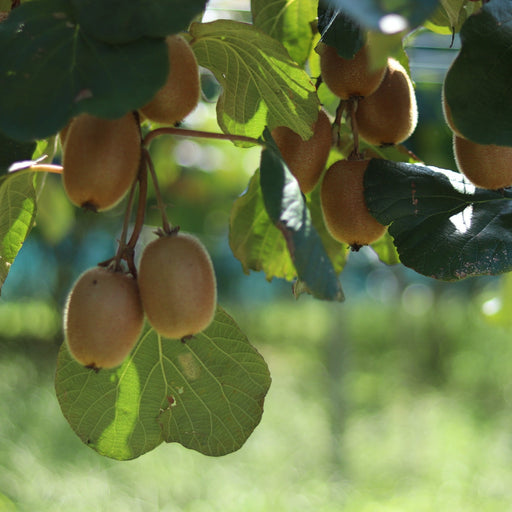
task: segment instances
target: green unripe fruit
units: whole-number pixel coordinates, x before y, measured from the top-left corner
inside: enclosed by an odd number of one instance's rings
[[[149,322],[156,331],[165,337],[179,339],[198,333],[206,328],[211,322],[214,316],[216,307],[216,281],[213,266],[208,253],[202,243],[194,236],[182,232],[161,237],[149,243],[143,251],[139,266],[138,279],[143,308]]]
[[[64,314],[64,330],[68,347],[71,354],[82,365],[96,369],[116,367],[124,361],[139,339],[144,323],[144,317],[136,280],[130,276],[119,272],[114,272],[102,267],[97,267],[87,271],[81,275],[73,287],[68,297]]]
[[[65,190],[69,198],[75,205],[96,211],[102,211],[113,207],[123,198],[137,177],[141,154],[141,144],[138,124],[132,114],[128,113],[120,119],[109,120],[83,114],[74,119],[66,133],[63,154],[63,170],[62,177]]]
[[[407,139],[413,132],[417,125],[418,113],[416,98],[412,83],[405,69],[397,60],[389,58],[386,74],[378,89],[371,95],[359,101],[356,113],[356,118],[359,135],[369,143],[375,145],[386,145],[397,144]]]
[[[335,239],[355,247],[367,245],[379,239],[386,232],[386,227],[379,223],[369,212],[365,202],[363,177],[370,160],[339,160],[329,167],[324,176],[321,189],[321,205],[325,223],[328,230]]]
[[[298,181],[300,188],[303,193],[308,193],[315,187],[323,171],[332,145],[331,126],[329,119],[325,112],[321,110],[315,123],[313,129],[313,136],[309,139],[305,141],[297,134],[287,127],[282,126],[278,127],[272,131],[272,135],[280,151],[283,158],[289,169]]]
[[[477,187],[494,190],[512,186],[512,147],[493,145],[483,145],[458,136],[454,134],[453,139],[454,155],[458,169],[462,173]]]
[[[316,49],[320,56],[321,75],[323,80],[329,89],[336,95],[342,99],[347,99],[355,97],[365,97],[373,93],[379,86],[386,72],[386,66],[372,68],[368,47],[366,44],[358,51],[352,59],[346,59],[338,55],[337,49],[320,42]]]
[[[151,101],[139,110],[143,116],[152,121],[169,125],[173,125],[182,120],[195,109],[199,101],[200,95],[200,89],[199,68],[193,50],[184,38],[178,35],[173,35],[166,38],[170,71],[166,82],[163,87],[159,89]]]

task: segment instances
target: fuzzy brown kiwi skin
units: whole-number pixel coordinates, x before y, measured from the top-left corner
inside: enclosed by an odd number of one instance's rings
[[[512,147],[492,145],[482,145],[458,136],[454,133],[453,141],[454,154],[457,166],[460,172],[466,176],[475,186],[491,190],[496,190],[512,186]]]
[[[365,202],[364,193],[364,175],[370,160],[339,160],[330,166],[323,177],[321,189],[321,205],[325,223],[330,234],[337,240],[348,244],[352,247],[356,248],[373,243],[385,234],[386,227],[379,223],[369,212]]]
[[[155,122],[169,125],[173,125],[181,121],[194,110],[200,100],[200,81],[198,64],[192,49],[188,43],[182,36],[176,35],[166,37],[170,70],[165,84],[157,92],[151,101],[139,110],[143,117]]]
[[[142,303],[149,323],[162,336],[175,339],[185,339],[205,329],[212,322],[216,309],[217,295],[215,274],[209,254],[201,242],[193,235],[179,232],[157,238],[149,243],[143,251],[139,265],[138,280]]]
[[[346,59],[338,55],[336,48],[320,42],[316,49],[320,56],[321,75],[323,80],[329,89],[336,95],[342,99],[348,99],[358,97],[365,97],[370,95],[378,88],[384,77],[386,70],[386,65],[375,69],[371,69],[368,46],[364,45],[355,55],[353,59]]]
[[[96,267],[83,273],[75,283],[67,299],[64,315],[64,329],[67,345],[72,356],[81,364],[87,367],[97,369],[107,369],[119,366],[126,358],[137,342],[144,324],[144,317],[136,280],[130,276],[119,272],[114,272],[103,267]]]
[[[390,58],[388,62],[387,72],[378,89],[371,95],[359,101],[356,112],[356,119],[359,135],[366,141],[374,145],[392,145],[400,143],[407,139],[415,130],[418,119],[417,101],[412,83],[405,69],[397,60]]]
[[[305,141],[297,134],[287,127],[281,126],[276,128],[272,131],[272,135],[280,151],[283,158],[289,169],[298,181],[301,191],[305,194],[311,192],[318,182],[325,167],[332,143],[332,134],[330,121],[325,111],[321,110],[313,127],[313,136],[309,139]]]
[[[137,177],[141,155],[141,146],[139,126],[132,113],[128,113],[120,119],[110,120],[95,117],[88,114],[82,114],[73,120],[65,137],[63,156],[63,184],[68,197],[75,205],[94,211],[102,211],[114,207],[125,195]]]

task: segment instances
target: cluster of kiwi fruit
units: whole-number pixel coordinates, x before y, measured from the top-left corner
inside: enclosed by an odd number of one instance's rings
[[[159,237],[151,242],[143,249],[138,268],[126,271],[120,263],[120,259],[114,258],[105,266],[100,265],[84,272],[78,279],[69,293],[64,310],[64,330],[70,354],[82,365],[95,369],[116,367],[124,361],[138,341],[146,318],[151,326],[163,337],[183,340],[204,330],[212,321],[216,307],[216,283],[214,270],[208,251],[195,236],[180,232],[177,228],[158,231]],[[68,197],[75,205],[96,211],[108,210],[117,204],[135,184],[144,163],[139,121],[140,117],[159,122],[173,125],[191,112],[199,101],[199,69],[191,48],[182,36],[174,35],[167,38],[170,72],[166,83],[156,94],[154,98],[137,113],[129,113],[119,119],[107,120],[84,114],[77,116],[60,134],[63,150],[63,184]]]
[[[335,137],[327,114],[322,109],[313,128],[313,136],[305,142],[289,128],[279,127],[273,130],[272,134],[285,162],[296,178],[303,193],[308,193],[321,181],[320,199],[325,223],[331,235],[338,241],[349,244],[353,249],[373,243],[385,233],[386,227],[379,223],[368,211],[364,198],[363,177],[370,160],[362,157],[357,148],[359,135],[370,144],[379,146],[394,145],[402,142],[410,136],[416,127],[418,114],[415,93],[407,71],[396,59],[388,58],[386,66],[374,67],[371,62],[369,46],[365,43],[352,59],[346,59],[340,56],[336,48],[321,42],[317,48],[320,58],[321,78],[331,92],[347,104],[352,115],[350,120],[354,137],[354,150],[347,159],[337,161],[323,172]]]
[[[489,144],[480,144],[465,137],[455,125],[452,118],[451,111],[447,102],[443,86],[442,103],[443,111],[446,122],[453,134],[453,148],[455,160],[458,170],[472,183],[478,187],[491,190],[497,190],[512,186],[512,147]]]

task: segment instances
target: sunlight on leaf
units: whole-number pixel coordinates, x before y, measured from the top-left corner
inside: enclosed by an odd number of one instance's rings
[[[232,318],[219,307],[213,322],[206,330],[184,343],[178,340],[164,339],[147,327],[137,346],[125,363],[116,369],[95,371],[85,368],[73,360],[64,342],[59,352],[55,384],[57,395],[63,414],[82,441],[103,455],[120,460],[132,459],[156,447],[162,442],[176,442],[209,456],[219,456],[238,450],[245,442],[261,419],[264,399],[270,385],[270,375],[264,359],[249,342]]]

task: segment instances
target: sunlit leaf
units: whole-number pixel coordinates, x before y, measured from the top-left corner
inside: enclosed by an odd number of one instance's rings
[[[15,173],[4,175],[0,180],[0,289],[6,279],[12,264],[23,244],[33,225],[36,214],[37,178],[35,173],[22,171]]]
[[[297,63],[293,61],[281,43],[251,25],[228,20],[220,20],[210,23],[193,23],[190,30],[193,39],[191,43],[199,63],[213,72],[223,89],[217,105],[218,123],[224,132],[259,138],[267,125],[271,130],[278,126],[287,126],[304,138],[312,136],[312,126],[318,115],[319,103],[314,86],[306,73]]]
[[[219,456],[238,450],[245,442],[261,419],[264,399],[270,385],[270,375],[265,361],[249,342],[232,318],[219,308],[211,325],[204,331],[185,342],[162,338],[151,329],[147,328],[127,361],[117,369],[96,371],[85,368],[73,360],[64,342],[59,352],[55,384],[57,395],[63,414],[82,441],[101,454],[119,460],[133,459],[154,448],[162,442],[176,442],[209,456]]]
[[[289,53],[293,60],[302,65],[304,64],[310,53],[314,35],[313,28],[317,15],[315,5],[311,0],[252,0],[251,5],[253,20],[253,25],[282,43]]]
[[[233,254],[242,264],[244,270],[247,274],[251,270],[264,272],[268,280],[275,278],[282,278],[290,281],[296,278],[297,274],[281,232],[271,220],[265,208],[260,185],[260,176],[258,170],[253,176],[246,191],[235,201],[231,210],[229,240]]]

